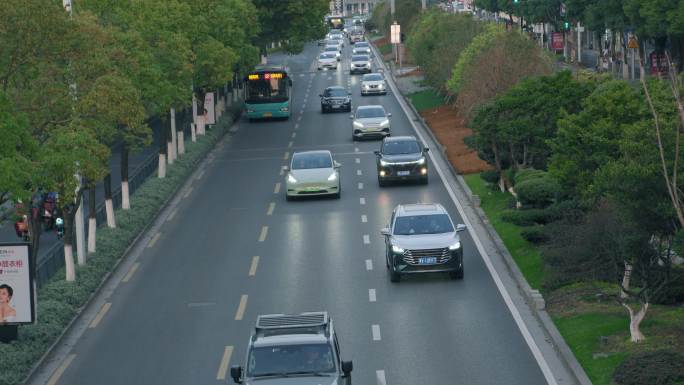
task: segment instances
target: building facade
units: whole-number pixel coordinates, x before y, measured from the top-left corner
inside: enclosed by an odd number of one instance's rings
[[[348,16],[362,14],[368,14],[372,13],[373,9],[381,0],[342,0],[343,15]]]

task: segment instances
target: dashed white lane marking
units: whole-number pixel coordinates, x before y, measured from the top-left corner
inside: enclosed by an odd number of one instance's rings
[[[260,235],[258,239],[258,242],[264,242],[267,236],[268,232],[268,226],[263,226],[261,230]]]
[[[361,197],[363,198],[360,198],[360,203],[361,205],[365,205],[366,203],[366,202],[365,198]]]
[[[376,324],[374,325],[372,325],[372,335],[373,341],[380,341],[381,339],[380,326]]]
[[[174,209],[169,215],[166,220],[169,221],[171,221],[175,216],[177,212],[177,209]]]
[[[363,223],[367,223],[367,215],[363,214],[365,215],[361,215],[361,222]]]
[[[360,151],[358,147],[355,147],[355,152],[359,152]]]
[[[363,243],[366,244],[370,244],[370,240],[369,235],[365,234],[367,235],[363,235]]]
[[[149,248],[153,247],[156,243],[160,237],[160,233],[158,231],[152,238],[149,242],[147,246]]]
[[[297,119],[298,123],[300,120],[301,122],[302,116],[299,116]]]
[[[291,148],[293,145],[293,141],[290,141],[288,144],[288,148]]]
[[[287,153],[286,151],[283,157],[284,160],[288,160],[290,155],[290,154],[289,150]]]
[[[365,262],[366,264],[366,268],[368,271],[373,270],[373,264],[371,259],[367,259]]]
[[[299,123],[296,123],[294,126],[294,128],[295,130],[299,128]]]
[[[360,164],[360,158],[356,158],[355,161],[355,163]]]
[[[271,216],[272,215],[275,208],[276,204],[275,202],[271,202],[267,211],[267,216]]]
[[[97,327],[102,320],[105,315],[109,310],[110,309],[112,304],[108,302],[104,304],[103,305],[100,310],[92,321],[89,326],[90,329]]]
[[[285,169],[281,167],[279,174],[280,176],[284,175],[285,170],[283,170]]]
[[[377,369],[376,374],[377,385],[387,385],[386,381],[385,374],[384,370],[378,370]]]
[[[76,356],[76,354],[70,354],[64,361],[55,371],[50,378],[46,385],[55,385],[60,379],[64,372],[69,366]]]
[[[294,139],[296,136],[296,132],[293,132],[291,137]]]
[[[139,267],[140,263],[137,262],[133,264],[127,273],[122,280],[123,283],[125,283],[129,281],[132,277]]]
[[[196,179],[198,179],[198,180],[202,178],[205,172],[205,170],[203,170],[197,175]]]
[[[243,296],[242,294],[240,301],[237,311],[236,310],[235,320],[242,320],[246,309],[248,299],[248,295],[244,294]]]
[[[249,276],[255,276],[259,261],[260,257],[258,256],[253,256],[249,271]]]
[[[226,346],[225,348],[217,374],[217,380],[225,380],[233,350],[233,346]]]
[[[274,190],[274,194],[278,194],[280,191],[281,183],[279,182],[278,181],[275,185]]]
[[[357,171],[357,175],[360,176],[362,175],[362,170],[358,169]]]
[[[358,189],[361,190],[362,190],[364,186],[362,182],[359,182],[358,185]]]
[[[374,289],[369,289],[369,302],[376,302],[376,290]]]

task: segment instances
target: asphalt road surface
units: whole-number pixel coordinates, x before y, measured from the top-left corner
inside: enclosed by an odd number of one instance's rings
[[[192,184],[158,233],[151,235],[149,243],[73,348],[52,379],[53,384],[162,385],[233,383],[227,370],[230,365],[243,364],[248,340],[258,314],[328,310],[339,334],[343,360],[354,360],[353,384],[494,385],[539,385],[547,383],[538,364],[468,233],[463,233],[465,278],[453,281],[445,275],[403,277],[401,283],[390,283],[384,264],[384,242],[379,230],[387,224],[392,209],[399,203],[438,202],[445,206],[457,224],[462,220],[438,174],[431,168],[429,185],[400,185],[383,188],[378,187],[373,151],[379,148],[379,141],[352,142],[348,113],[321,114],[318,94],[328,85],[348,85],[353,93],[353,105],[382,104],[391,114],[392,135],[415,134],[395,95],[360,97],[360,75],[348,75],[348,46],[340,70],[319,72],[312,65],[319,48],[310,44],[300,56],[272,56],[271,62],[288,61],[294,81],[293,115],[291,120],[249,123],[244,121]],[[329,149],[341,164],[342,199],[312,199],[286,202],[281,167],[288,164],[293,151]]]

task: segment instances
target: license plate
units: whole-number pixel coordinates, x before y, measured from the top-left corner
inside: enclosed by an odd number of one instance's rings
[[[307,190],[305,191],[313,192],[322,190],[322,188],[318,187],[309,187],[305,189]]]
[[[333,108],[335,109],[341,107],[341,105],[335,104],[333,104],[332,107]]]
[[[418,261],[420,265],[421,264],[436,264],[437,262],[437,257],[420,257]]]
[[[272,113],[270,112],[266,112],[262,114],[264,115],[262,116],[267,117],[272,117]]]
[[[397,174],[399,176],[406,176],[410,175],[410,171],[398,171]]]

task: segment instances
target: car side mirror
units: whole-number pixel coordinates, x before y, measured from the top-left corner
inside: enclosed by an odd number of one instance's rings
[[[242,367],[240,366],[232,366],[230,370],[231,377],[232,377],[235,383],[240,384],[242,383],[241,379],[242,375]]]
[[[339,168],[343,165],[342,164],[336,161],[334,161],[334,168]]]
[[[291,171],[290,170],[289,166],[283,166],[282,169],[283,171],[287,172]]]
[[[456,227],[456,231],[459,232],[465,231],[466,229],[466,225],[464,224],[458,224]]]
[[[391,235],[390,234],[390,230],[387,226],[386,228],[382,228],[380,231],[382,235],[387,236]]]
[[[425,147],[424,150],[425,152],[429,152],[429,148],[427,147]]]
[[[392,115],[392,113],[387,113],[387,117],[391,117]]]
[[[342,370],[345,376],[349,376],[353,370],[353,362],[351,361],[343,361],[341,362]]]
[[[374,153],[376,156],[380,156],[380,151],[379,150],[375,150]]]

